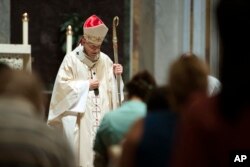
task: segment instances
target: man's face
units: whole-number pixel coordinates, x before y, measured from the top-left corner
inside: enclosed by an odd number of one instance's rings
[[[87,41],[84,39],[82,41],[82,45],[84,46],[84,50],[86,54],[90,57],[94,59],[100,52],[101,45],[97,45]]]

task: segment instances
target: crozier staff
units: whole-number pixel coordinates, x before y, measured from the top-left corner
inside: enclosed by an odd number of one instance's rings
[[[117,37],[116,28],[118,26],[119,22],[119,18],[117,15],[115,18],[114,16],[113,23],[113,41],[112,39],[113,43],[114,57],[114,59],[116,64],[118,64],[118,41]],[[121,96],[120,83],[121,75],[119,74],[116,75],[117,83],[117,88],[118,96],[119,106],[121,106]]]

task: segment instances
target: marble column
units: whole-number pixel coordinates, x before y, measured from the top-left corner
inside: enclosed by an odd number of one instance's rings
[[[215,11],[217,5],[219,1],[220,0],[210,0],[211,4],[210,9],[210,18],[211,22],[210,27],[210,47],[210,63],[209,65],[210,69],[210,73],[214,76],[218,77],[219,79],[219,73],[220,55],[220,41],[218,32],[217,27]]]
[[[155,49],[154,56],[155,54],[154,63],[154,74],[158,83],[161,85],[167,82],[169,67],[175,58],[180,55],[183,50],[183,0],[156,0],[155,3]]]
[[[135,74],[138,70],[147,69],[153,74],[159,84],[165,84],[167,81],[170,65],[181,53],[185,52],[192,51],[206,61],[206,57],[210,61],[210,65],[212,74],[218,74],[218,67],[219,51],[218,40],[214,22],[214,8],[217,0],[210,0],[211,4],[211,17],[208,17],[206,10],[207,0],[193,0],[191,4],[191,0],[138,0],[133,2],[133,50],[131,68],[132,66],[132,74]],[[206,26],[212,26],[208,30]],[[208,23],[206,19],[211,19]]]
[[[152,73],[153,73],[154,69],[154,8],[154,0],[135,0],[137,1],[133,1],[133,34],[132,32],[133,40],[133,52],[132,56],[131,63],[132,70],[131,75],[133,75],[139,71],[139,70],[146,69]]]
[[[206,34],[206,1],[204,0],[194,0],[193,13],[193,52],[205,61],[205,46],[206,38],[205,40]]]
[[[146,69],[151,72],[154,76],[158,84],[165,84],[167,80],[168,74],[168,69],[174,58],[175,58],[182,52],[183,48],[183,0],[177,0],[173,1],[171,0],[138,0],[133,2],[133,45],[132,68],[132,74],[134,74],[139,70]]]
[[[10,0],[0,0],[0,23],[1,21],[0,28],[0,43],[9,43],[10,41]]]

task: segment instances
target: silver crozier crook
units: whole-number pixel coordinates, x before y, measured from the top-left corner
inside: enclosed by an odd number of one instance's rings
[[[117,65],[118,63],[118,49],[117,40],[118,42],[117,38],[116,27],[118,26],[119,22],[119,17],[117,16],[115,16],[113,20],[113,41],[112,39],[113,43],[114,56],[114,60]],[[121,94],[120,85],[121,75],[116,75],[117,82],[118,96],[119,106],[121,106]]]

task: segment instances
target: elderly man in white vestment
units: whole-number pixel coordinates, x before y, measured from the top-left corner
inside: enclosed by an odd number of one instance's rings
[[[75,151],[78,161],[80,167],[93,167],[93,141],[96,135],[96,131],[103,116],[107,112],[117,107],[118,103],[117,83],[116,80],[115,75],[121,75],[123,71],[121,64],[113,64],[112,60],[105,54],[100,51],[101,45],[107,33],[108,29],[101,19],[94,15],[93,15],[85,21],[83,28],[84,34],[79,46],[74,49],[73,51],[66,55],[59,69],[54,86],[50,106],[48,120],[48,124],[53,127],[56,127],[63,130],[68,138],[70,143]],[[121,98],[123,101],[123,83],[121,80]]]

